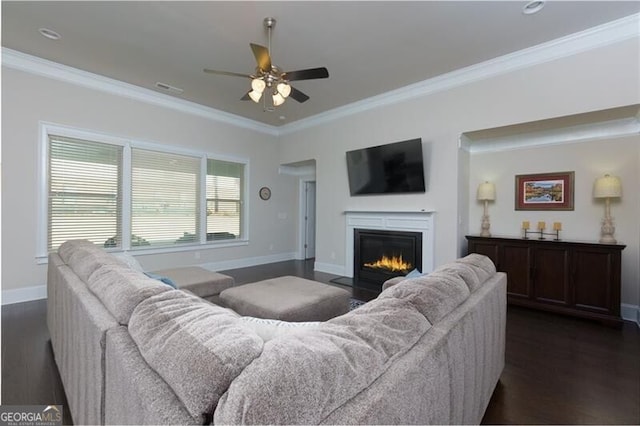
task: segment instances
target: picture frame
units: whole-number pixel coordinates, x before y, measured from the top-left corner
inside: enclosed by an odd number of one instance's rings
[[[574,184],[575,172],[571,171],[559,172],[515,175],[515,210],[574,210]]]

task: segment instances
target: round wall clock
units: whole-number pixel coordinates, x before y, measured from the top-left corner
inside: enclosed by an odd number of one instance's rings
[[[266,187],[262,187],[259,191],[259,195],[262,200],[266,200],[270,199],[271,195],[271,191],[270,188]]]

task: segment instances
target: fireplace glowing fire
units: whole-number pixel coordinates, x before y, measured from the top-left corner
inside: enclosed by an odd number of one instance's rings
[[[393,256],[389,257],[383,254],[382,258],[371,263],[365,263],[364,266],[366,267],[389,270],[393,272],[408,271],[412,268],[411,263],[405,262],[402,257],[402,255],[398,256]]]

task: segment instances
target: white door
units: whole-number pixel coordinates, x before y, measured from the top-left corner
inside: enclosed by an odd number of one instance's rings
[[[305,222],[304,229],[304,259],[315,258],[315,241],[316,211],[316,182],[308,181],[305,184],[305,207],[304,218]]]

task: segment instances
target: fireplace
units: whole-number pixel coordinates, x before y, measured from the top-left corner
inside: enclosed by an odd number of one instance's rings
[[[354,233],[354,286],[368,288],[380,291],[383,283],[387,280],[396,276],[405,275],[414,269],[422,270],[422,232],[408,232],[391,230],[361,229],[355,228]]]

